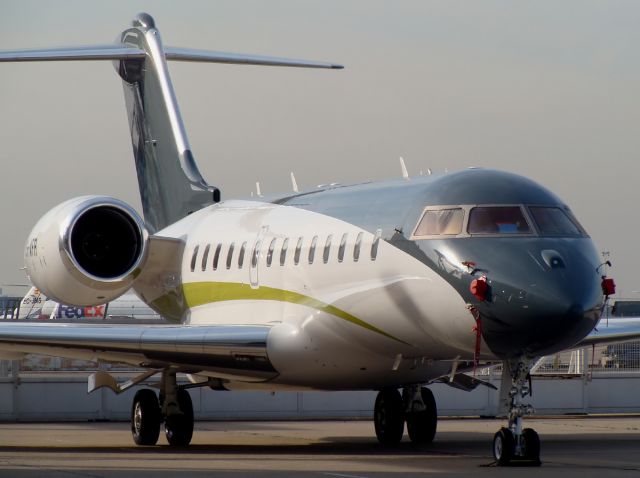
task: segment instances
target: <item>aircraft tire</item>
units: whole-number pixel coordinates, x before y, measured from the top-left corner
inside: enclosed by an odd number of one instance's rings
[[[437,408],[434,396],[430,389],[423,387],[421,390],[422,399],[426,408],[424,411],[407,413],[406,419],[408,435],[414,444],[423,445],[431,443],[434,439],[437,427]]]
[[[503,427],[494,435],[493,444],[493,454],[497,465],[502,466],[508,466],[511,462],[514,456],[515,450],[515,440],[512,432],[508,429]]]
[[[401,441],[404,430],[404,406],[402,398],[398,390],[394,389],[383,389],[378,393],[375,404],[374,415],[374,423],[376,435],[379,443],[385,446],[395,446]]]
[[[524,458],[528,461],[532,462],[532,464],[537,465],[541,465],[540,456],[540,440],[538,434],[533,429],[529,428],[525,428],[522,433],[524,444]]]
[[[131,430],[134,441],[137,445],[152,446],[156,444],[158,440],[160,431],[161,415],[158,399],[155,392],[149,389],[141,389],[135,394],[132,405],[131,414]]]
[[[187,390],[182,389],[178,389],[177,394],[177,399],[179,407],[182,413],[167,416],[165,420],[165,435],[168,442],[171,446],[187,446],[191,441],[193,433],[194,423],[194,416],[192,400]]]

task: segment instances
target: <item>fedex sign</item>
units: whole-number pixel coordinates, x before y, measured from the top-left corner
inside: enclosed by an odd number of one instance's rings
[[[61,304],[58,307],[56,317],[59,318],[71,319],[94,318],[98,318],[103,319],[105,316],[105,311],[106,305],[102,305],[85,307],[80,307]]]

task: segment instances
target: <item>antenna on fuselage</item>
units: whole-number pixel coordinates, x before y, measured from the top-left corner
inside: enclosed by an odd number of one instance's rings
[[[298,193],[299,191],[297,183],[295,176],[293,172],[290,172],[290,176],[292,185],[293,192]]]
[[[403,157],[399,157],[400,164],[401,168],[402,174],[403,179],[408,180],[409,178],[408,172],[404,161]]]

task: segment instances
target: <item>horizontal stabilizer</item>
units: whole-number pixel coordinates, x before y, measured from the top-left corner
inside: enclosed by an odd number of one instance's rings
[[[89,46],[15,50],[11,51],[0,51],[0,62],[56,61],[107,60],[140,60],[145,58],[145,50],[121,44],[110,44]],[[326,62],[234,53],[170,47],[164,47],[165,60],[252,65],[312,68],[343,69],[342,65]]]
[[[306,60],[281,58],[277,57],[220,52],[192,49],[188,49],[169,47],[165,47],[165,56],[167,60],[203,62],[234,64],[259,65],[268,66],[279,66],[313,68],[342,69],[342,65],[326,62],[322,62]]]
[[[123,45],[111,44],[109,45],[100,45],[79,47],[57,48],[37,49],[6,51],[0,51],[0,62],[54,61],[93,60],[112,60],[143,59],[146,53],[140,49]]]

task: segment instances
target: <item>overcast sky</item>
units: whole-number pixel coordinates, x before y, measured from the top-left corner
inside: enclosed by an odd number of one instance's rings
[[[634,1],[363,1],[108,1],[0,1],[0,49],[111,43],[140,10],[154,15],[165,45],[335,61],[345,65],[345,70],[333,71],[180,63],[169,64],[195,158],[208,181],[220,187],[225,198],[248,195],[259,179],[264,194],[289,190],[289,171],[294,171],[300,186],[400,176],[398,156],[404,157],[411,175],[427,168],[456,170],[472,166],[497,168],[523,174],[547,186],[569,204],[601,250],[610,251],[620,295],[640,299],[637,244],[640,230],[638,222],[640,126],[640,2]],[[0,213],[4,229],[0,259],[0,284],[25,282],[21,258],[26,237],[38,218],[57,203],[74,196],[99,193],[116,196],[141,209],[121,86],[110,62],[75,62],[71,63],[0,63],[0,161],[2,165]]]

